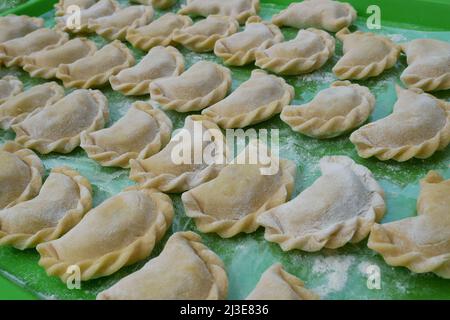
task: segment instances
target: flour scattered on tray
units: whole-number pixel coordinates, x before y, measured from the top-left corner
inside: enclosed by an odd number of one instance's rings
[[[390,35],[385,35],[389,38],[394,42],[398,43],[399,42],[405,42],[409,40],[404,36],[401,34],[388,34]]]
[[[348,273],[350,266],[355,262],[355,258],[351,256],[332,256],[330,257],[321,257],[315,260],[313,266],[312,271],[316,274],[325,276],[327,283],[318,287],[314,288],[314,291],[320,295],[323,298],[331,293],[338,292],[344,289],[346,285],[348,278]]]
[[[302,76],[300,76],[298,80],[300,83],[303,82],[314,82],[329,83],[333,82],[337,80],[333,74],[329,72],[320,71]]]

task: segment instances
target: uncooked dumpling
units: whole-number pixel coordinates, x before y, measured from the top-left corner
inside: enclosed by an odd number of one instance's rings
[[[250,79],[243,83],[231,94],[223,100],[202,111],[202,114],[210,118],[222,128],[241,128],[264,121],[281,112],[283,108],[290,103],[294,96],[294,88],[286,83],[284,79],[267,73],[261,70],[254,70],[251,75]]]
[[[92,193],[91,186],[88,180],[72,169],[65,167],[60,167],[52,170],[49,176],[43,185],[38,195],[32,199],[18,204],[8,209],[0,210],[0,245],[10,245],[19,249],[34,248],[37,244],[56,239],[65,233],[77,224],[88,210],[92,208]]]
[[[229,69],[215,63],[206,61],[200,61],[193,65],[185,72],[178,76],[155,80],[150,85],[150,89],[151,99],[161,104],[164,109],[171,110],[175,110],[179,112],[184,112],[197,111],[209,106],[223,99],[231,86],[231,73]]]
[[[0,18],[0,43],[2,43],[13,39],[22,37],[31,32],[43,27],[44,23],[44,20],[40,18],[26,16],[24,15],[19,16],[15,15],[8,15]]]
[[[56,103],[45,107],[41,110],[38,110],[31,114],[22,122],[13,126],[16,136],[16,142],[32,149],[36,150],[42,154],[46,154],[51,152],[68,153],[80,145],[80,135],[82,131],[91,132],[103,128],[108,120],[109,116],[108,102],[105,96],[98,90],[76,90],[71,93]]]
[[[99,0],[59,0],[59,1],[55,6],[55,15],[58,16],[62,16],[66,14],[66,10],[71,6],[76,6],[81,9],[86,9],[90,7],[95,4]]]
[[[109,275],[126,266],[148,257],[151,253],[156,243],[162,238],[172,222],[173,216],[173,207],[170,198],[165,194],[149,189],[141,189],[132,187],[106,200],[101,204],[87,213],[81,221],[61,238],[38,245],[37,250],[40,255],[39,265],[45,268],[48,275],[58,276],[64,283],[69,276],[67,272],[69,266],[75,265],[79,267],[82,281]]]
[[[0,105],[7,101],[9,99],[18,94],[22,92],[23,88],[23,84],[22,83],[17,77],[13,76],[5,76],[2,78],[0,78]]]
[[[87,153],[89,157],[104,166],[115,166],[125,168],[129,168],[129,159],[144,159],[149,157],[158,152],[167,144],[170,139],[172,128],[172,124],[170,120],[163,111],[153,108],[151,104],[139,101],[132,104],[127,113],[118,121],[108,128],[93,132],[83,132],[81,135],[81,146]]]
[[[202,243],[200,236],[192,232],[179,232],[172,235],[167,242],[163,250],[159,256],[151,260],[141,269],[122,279],[114,285],[97,296],[99,300],[211,300],[227,299],[228,282],[224,264],[218,256]]]
[[[443,100],[440,100],[431,95],[424,93],[419,89],[404,89],[397,86],[397,92],[398,100],[394,106],[392,114],[384,118],[366,125],[355,131],[350,137],[351,142],[356,146],[359,155],[364,158],[368,158],[374,156],[381,160],[387,160],[392,159],[402,162],[410,159],[414,157],[424,159],[431,157],[436,151],[445,149],[450,142],[450,103]]]
[[[369,170],[365,167],[357,164],[346,156],[323,157],[320,162],[322,176],[315,181],[313,185],[302,192],[295,198],[286,203],[260,215],[256,222],[265,227],[265,239],[279,244],[284,251],[296,249],[313,252],[326,248],[335,249],[344,246],[347,242],[356,243],[367,237],[373,224],[381,220],[385,211],[385,203],[383,197],[383,191]]]
[[[450,279],[450,183],[450,179],[444,180],[436,171],[430,171],[426,177],[421,181],[421,191],[417,203],[417,216],[404,219],[384,224],[376,224],[372,228],[368,243],[368,247],[381,254],[388,264],[394,266],[404,266],[416,273],[432,272],[445,279]]]
[[[375,98],[368,88],[357,84],[353,84],[348,81],[338,81],[333,83],[330,87],[321,91],[308,103],[298,106],[286,106],[283,110],[280,116],[282,120],[290,126],[293,130],[314,138],[332,138],[343,134],[363,124],[368,118],[372,112],[375,106]]]
[[[151,5],[155,8],[163,10],[164,9],[168,9],[177,3],[178,0],[131,0],[129,1],[147,5]]]

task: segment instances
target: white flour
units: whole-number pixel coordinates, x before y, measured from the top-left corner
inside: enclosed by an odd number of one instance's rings
[[[329,257],[321,257],[315,260],[313,266],[312,271],[317,274],[325,276],[327,283],[318,287],[314,288],[314,291],[320,295],[323,298],[331,293],[338,292],[345,288],[347,281],[348,277],[348,273],[350,266],[355,262],[355,258],[351,256],[331,256]]]

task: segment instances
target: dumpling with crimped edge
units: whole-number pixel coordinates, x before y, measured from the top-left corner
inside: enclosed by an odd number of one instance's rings
[[[167,46],[173,44],[173,36],[175,31],[192,25],[193,21],[187,16],[178,15],[170,12],[163,15],[149,24],[148,25],[137,28],[130,27],[127,32],[126,39],[134,47],[146,51],[156,46]]]
[[[197,111],[209,106],[223,99],[226,95],[231,86],[231,71],[227,68],[215,63],[207,61],[199,61],[179,76],[163,78],[153,81],[150,85],[150,91],[151,99],[159,103],[164,109],[171,110],[175,110],[179,112],[184,112]]]
[[[109,118],[108,102],[105,96],[98,90],[85,90],[83,89],[74,91],[56,103],[45,107],[41,110],[37,110],[29,115],[24,121],[12,127],[16,134],[16,142],[36,151],[42,154],[46,154],[51,152],[68,153],[74,150],[80,143],[80,135],[82,131],[91,132],[103,128],[107,122]]]
[[[139,63],[132,67],[121,71],[116,75],[110,77],[109,81],[113,90],[118,91],[125,95],[143,95],[151,93],[150,92],[149,84],[153,81],[160,78],[179,76],[184,70],[185,63],[183,55],[175,48],[171,46],[167,47],[158,46],[151,49],[146,56],[143,57]]]
[[[368,158],[374,156],[383,161],[391,159],[401,162],[414,158],[425,159],[431,157],[436,151],[445,149],[450,142],[450,103],[436,98],[429,94],[424,93],[419,89],[404,89],[398,86],[396,87],[398,99],[394,106],[392,114],[377,121],[368,124],[353,132],[349,140],[355,145],[359,155],[364,158]]]
[[[275,263],[264,272],[253,291],[247,296],[246,300],[318,300],[319,296],[304,287],[304,283],[300,279],[284,270],[283,266],[279,263]]]
[[[29,114],[55,103],[64,97],[64,89],[55,82],[48,82],[43,84],[35,86],[8,99],[7,101],[0,105],[0,128],[4,130],[10,129],[11,126],[24,120]]]
[[[236,33],[228,37],[218,40],[215,44],[214,51],[215,55],[223,59],[225,64],[229,65],[240,66],[253,62],[255,59],[255,51],[266,49],[271,46],[284,40],[284,37],[280,29],[276,26],[267,22],[262,21],[260,17],[254,16],[247,20],[245,29],[241,32]]]
[[[59,0],[55,5],[55,15],[58,16],[62,16],[66,14],[67,8],[68,10],[70,6],[78,6],[81,10],[86,9],[90,7],[95,4],[99,0]]]
[[[45,269],[48,275],[59,277],[64,283],[70,275],[66,272],[69,266],[75,265],[79,267],[81,280],[84,281],[112,274],[125,266],[129,265],[146,258],[150,255],[156,243],[162,238],[172,222],[173,216],[173,209],[172,202],[168,196],[153,189],[143,189],[131,187],[108,199],[87,213],[77,225],[59,239],[40,244],[36,248],[40,255],[39,265]]]
[[[85,213],[91,209],[92,205],[92,189],[88,180],[77,172],[67,167],[59,167],[53,169],[40,190],[39,195],[32,199],[18,204],[10,208],[6,209],[0,210],[0,246],[5,245],[9,245],[22,250],[28,248],[32,248],[41,243],[53,240],[58,238],[72,228],[81,220]]]
[[[55,78],[59,65],[64,64],[69,64],[88,56],[92,56],[97,50],[95,43],[85,38],[75,38],[69,41],[64,44],[53,49],[39,51],[27,56],[23,57],[23,69],[29,73],[31,77],[37,77],[47,79]]]
[[[342,3],[338,1],[326,0],[305,0],[299,3],[291,3],[288,8],[273,16],[271,21],[278,26],[287,26],[301,29],[311,27],[326,30],[330,32],[337,32],[343,28],[348,27],[357,19],[357,11],[348,3]]]
[[[46,49],[51,49],[59,46],[65,43],[69,40],[69,36],[66,33],[52,29],[42,28],[29,33],[23,37],[18,38],[7,41],[0,44],[0,62],[3,62],[7,67],[16,66],[22,66],[23,58],[31,53]]]
[[[110,77],[118,73],[122,70],[130,67],[135,64],[135,59],[130,50],[123,43],[118,40],[114,40],[114,41],[106,45],[92,55],[78,60],[70,64],[63,64],[59,66],[56,75],[63,83],[65,87],[90,88],[99,87],[107,83]]]
[[[239,24],[234,18],[226,16],[215,15],[211,15],[204,19],[200,20],[191,26],[189,26],[176,30],[173,34],[173,41],[180,44],[189,49],[196,52],[208,52],[214,50],[215,43],[219,40],[236,33],[239,29]]]
[[[432,272],[445,279],[450,279],[450,183],[450,179],[446,180],[435,171],[430,171],[425,178],[421,180],[421,191],[417,203],[417,216],[404,219],[384,224],[376,224],[372,228],[368,243],[368,247],[382,255],[385,261],[392,266],[403,266],[416,273]]]
[[[357,84],[353,84],[348,81],[335,81],[330,87],[319,92],[311,102],[298,106],[286,106],[283,110],[280,116],[281,120],[288,124],[294,131],[299,132],[308,136],[321,139],[332,138],[343,134],[363,124],[368,118],[375,107],[375,98],[368,88]]]
[[[152,6],[130,6],[119,10],[108,16],[91,19],[88,22],[88,29],[109,40],[124,40],[128,29],[140,27],[149,24],[153,18],[154,12]]]
[[[346,28],[338,32],[336,36],[339,40],[343,42],[343,56],[332,69],[333,73],[340,79],[355,79],[359,80],[380,75],[382,72],[393,67],[396,63],[400,55],[401,50],[399,46],[386,37],[372,33],[357,31],[352,33]]]
[[[403,83],[409,87],[419,88],[425,91],[433,91],[450,89],[450,43],[433,39],[417,39],[401,45],[403,51],[407,57],[408,66],[403,72],[400,77]]]
[[[15,96],[23,91],[23,84],[17,77],[13,76],[5,76],[2,78],[0,78],[0,105],[7,101],[9,99]]]
[[[139,101],[132,104],[127,113],[118,121],[108,128],[93,132],[83,132],[81,135],[81,146],[87,153],[90,158],[98,162],[103,166],[110,166],[128,168],[130,159],[145,159],[160,151],[168,142],[171,136],[172,126],[171,120],[167,117],[163,111],[153,108],[151,104]]]
[[[221,259],[201,241],[201,237],[192,231],[178,232],[170,237],[160,255],[152,259],[139,270],[122,279],[111,287],[99,293],[97,297],[98,300],[168,300],[221,300],[226,299],[228,290],[228,280],[224,265]]]
[[[281,112],[283,108],[290,103],[294,96],[294,88],[286,83],[283,78],[268,74],[261,70],[253,70],[250,79],[240,85],[236,90],[223,100],[202,111],[202,114],[206,116],[223,128],[241,128],[264,121]]]
[[[232,162],[227,164],[220,172],[216,178],[182,194],[182,200],[187,216],[194,219],[197,227],[201,232],[208,233],[214,232],[223,238],[230,238],[242,232],[249,233],[255,232],[259,225],[256,221],[258,216],[264,212],[285,202],[289,199],[293,189],[296,170],[295,164],[289,160],[280,159],[268,151],[266,146],[259,141],[252,140],[249,144]]]
[[[295,198],[284,204],[262,214],[257,218],[257,223],[265,228],[265,237],[267,241],[278,243],[284,252],[295,249],[312,252],[327,248],[335,249],[344,246],[347,242],[356,243],[363,240],[369,234],[371,227],[383,217],[385,210],[384,192],[367,168],[357,164],[347,156],[330,156],[321,159],[320,164],[322,175],[308,188],[302,192]]]
[[[160,152],[144,160],[130,160],[131,169],[130,174],[130,179],[147,188],[155,188],[164,192],[173,193],[184,192],[216,177],[227,161],[227,157],[225,139],[219,127],[207,118],[200,115],[194,115],[186,117],[184,126],[170,141]],[[213,159],[205,159],[205,152],[209,152]],[[174,158],[182,153],[183,159]],[[185,139],[191,139],[186,142]]]
[[[240,24],[244,24],[249,17],[256,16],[259,11],[260,5],[259,0],[229,0],[225,1],[221,0],[187,0],[186,5],[181,8],[178,13],[180,14],[206,17],[212,15],[217,15],[230,16],[236,19]]]
[[[6,16],[0,17],[0,43],[17,38],[23,37],[29,33],[43,27],[45,21],[41,18],[31,17],[24,15],[16,16],[18,15],[8,15]]]
[[[42,183],[42,176],[44,173],[44,168],[42,162],[34,152],[19,145],[13,142],[8,142],[0,147],[0,188],[2,191],[0,194],[0,209],[8,208],[34,197],[40,190]]]
[[[165,9],[169,9],[170,8],[176,4],[178,0],[129,0],[132,2],[140,3],[146,5],[151,5],[155,8],[163,10]]]
[[[256,51],[255,56],[256,60],[255,65],[263,69],[269,70],[280,75],[297,75],[311,72],[320,68],[333,56],[335,49],[335,41],[333,37],[326,32],[318,29],[309,28],[309,29],[299,31],[295,39],[288,41],[276,44],[266,49]]]

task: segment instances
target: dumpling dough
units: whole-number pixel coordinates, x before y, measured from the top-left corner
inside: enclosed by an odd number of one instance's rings
[[[14,15],[8,15],[0,18],[0,43],[2,43],[13,39],[22,37],[31,32],[43,27],[44,23],[44,19],[33,17],[29,17],[24,15],[20,16]]]
[[[293,275],[285,271],[280,263],[276,263],[267,269],[262,275],[254,290],[247,296],[246,300],[316,300],[320,298],[315,294],[304,287],[304,283],[299,279]]]
[[[367,33],[359,31],[352,33],[347,29],[343,29],[336,34],[336,37],[343,42],[343,56],[336,64],[333,68],[334,74],[340,79],[355,79],[359,80],[380,75],[383,71],[393,67],[396,63],[401,51],[400,46],[396,44],[386,37],[372,33]]]
[[[267,73],[261,70],[253,70],[250,79],[243,83],[231,94],[223,100],[204,110],[202,114],[210,118],[222,128],[241,128],[264,121],[281,112],[283,108],[290,103],[294,96],[294,88],[286,83],[284,79]]]
[[[315,181],[313,185],[302,192],[295,198],[284,204],[260,215],[256,222],[265,228],[265,237],[267,241],[278,243],[284,251],[296,249],[312,252],[327,248],[335,249],[344,246],[347,242],[356,243],[367,237],[373,224],[381,219],[385,212],[384,193],[370,171],[365,167],[357,164],[346,156],[323,157],[320,162],[322,176]]]
[[[153,8],[150,6],[130,6],[119,10],[108,16],[88,20],[88,29],[109,40],[124,40],[128,29],[144,26],[151,22],[154,14]]]
[[[187,216],[194,219],[197,227],[201,232],[207,233],[214,232],[223,238],[230,238],[242,232],[253,233],[259,226],[256,220],[260,214],[287,201],[293,189],[296,167],[292,161],[277,158],[268,152],[263,152],[264,148],[260,142],[259,146],[252,141],[233,162],[224,167],[216,178],[184,193],[182,199],[185,210]],[[270,167],[262,164],[261,157],[267,158],[270,162]],[[264,169],[272,171],[264,172]],[[273,173],[275,166],[277,170]]]
[[[280,116],[282,121],[288,124],[293,130],[311,137],[323,139],[335,137],[343,134],[363,124],[368,118],[372,112],[375,106],[375,98],[368,88],[357,84],[353,84],[348,81],[338,81],[331,84],[330,88],[320,91],[313,100],[308,103],[298,106],[286,106],[283,110]]]
[[[0,105],[12,97],[15,96],[23,91],[23,85],[22,83],[17,77],[13,76],[6,76],[2,78],[0,78]]]
[[[148,257],[151,253],[155,245],[164,235],[173,220],[173,207],[170,198],[166,195],[150,189],[130,188],[106,200],[101,204],[87,213],[79,223],[61,238],[38,245],[37,250],[40,255],[39,265],[45,268],[48,275],[57,276],[65,283],[69,275],[66,271],[69,266],[76,265],[80,268],[82,281],[109,275],[126,266]]]
[[[215,55],[223,59],[225,64],[229,65],[240,66],[253,62],[255,59],[255,52],[258,50],[263,50],[268,48],[275,44],[284,40],[284,37],[279,28],[272,24],[263,21],[258,17],[255,16],[248,19],[244,30],[228,37],[218,40],[215,44],[214,51]]]
[[[59,238],[62,235],[72,228],[81,220],[85,213],[91,209],[92,205],[92,190],[89,181],[77,172],[67,167],[60,167],[52,170],[49,176],[40,190],[39,195],[32,199],[18,204],[11,208],[0,211],[0,245],[10,245],[21,250],[34,247],[38,244]]]
[[[85,57],[93,55],[97,50],[95,43],[85,38],[76,38],[69,41],[64,44],[53,49],[39,51],[23,58],[23,69],[29,73],[31,77],[37,77],[47,79],[55,78],[59,65],[64,64],[69,64]]]
[[[16,142],[23,145],[28,148],[36,150],[42,154],[46,154],[51,152],[68,153],[80,145],[80,135],[82,131],[91,132],[103,128],[109,117],[108,102],[105,96],[98,90],[76,90],[71,93],[56,103],[45,107],[31,114],[22,122],[13,126],[16,136]]]
[[[417,203],[417,216],[385,224],[375,224],[372,228],[368,243],[369,248],[381,254],[389,265],[406,267],[416,273],[432,272],[445,279],[450,279],[450,183],[450,179],[444,180],[436,171],[430,171],[426,177],[421,181],[421,191]]]
[[[178,13],[186,15],[199,16],[206,17],[212,15],[217,15],[230,16],[236,19],[241,24],[245,23],[248,18],[252,16],[256,16],[259,11],[260,4],[258,0],[229,0],[225,1],[221,0],[187,0],[186,5],[181,8]]]
[[[407,56],[407,61],[409,66],[405,69],[400,78],[405,85],[409,87],[419,88],[425,91],[445,90],[450,89],[450,43],[432,39],[417,39],[401,45],[403,51]]]
[[[66,14],[66,10],[71,6],[78,6],[81,10],[86,9],[90,7],[95,4],[99,0],[58,0],[60,1],[56,4],[55,5],[55,15],[58,16],[62,16]]]
[[[48,82],[41,85],[34,86],[29,89],[10,98],[7,101],[0,105],[0,128],[4,130],[8,129],[13,125],[23,121],[29,114],[52,104],[63,98],[64,94],[64,89],[55,82]]]
[[[0,62],[3,62],[7,67],[16,66],[22,66],[23,58],[31,53],[46,49],[51,49],[59,46],[65,43],[69,40],[68,34],[58,31],[52,29],[42,28],[27,34],[23,37],[18,38],[7,41],[0,44]]]
[[[116,40],[104,46],[93,55],[80,59],[73,63],[60,65],[56,74],[56,77],[63,81],[64,86],[67,87],[88,88],[99,87],[108,82],[110,76],[114,75],[122,70],[130,67],[135,64],[135,60],[130,50],[123,43],[118,40]]]
[[[146,51],[156,46],[167,46],[173,43],[173,36],[175,31],[192,25],[193,21],[189,17],[175,14],[170,12],[165,14],[148,25],[137,28],[130,27],[127,31],[126,40],[131,43],[133,47]]]
[[[164,109],[171,110],[175,110],[179,112],[184,112],[197,111],[209,106],[223,99],[226,95],[231,86],[231,71],[227,68],[212,62],[205,61],[201,61],[196,63],[185,72],[178,76],[155,80],[150,85],[150,89],[151,99],[159,103]]]
[[[217,300],[227,299],[228,281],[223,262],[216,254],[203,244],[200,236],[192,232],[177,232],[170,237],[160,255],[150,261],[141,269],[122,279],[114,285],[97,296],[97,300]]]
[[[151,5],[155,8],[163,10],[166,9],[168,9],[177,3],[178,0],[131,0],[129,1],[147,5]]]
[[[131,168],[130,179],[138,183],[144,187],[158,189],[164,192],[184,192],[216,177],[226,161],[226,154],[225,139],[219,127],[205,117],[198,115],[193,115],[186,118],[184,128],[175,135],[164,149],[150,158],[142,160],[131,160],[130,163]],[[201,156],[206,154],[218,157],[208,161]],[[189,159],[174,159],[174,155],[179,156],[181,153],[183,157],[189,157]],[[196,161],[199,157],[201,161]]]
[[[171,120],[165,115],[163,111],[153,108],[151,104],[139,101],[132,104],[127,113],[118,121],[108,128],[89,133],[84,131],[81,135],[81,146],[87,153],[89,157],[104,166],[115,166],[125,168],[129,168],[129,159],[145,159],[160,151],[168,142],[171,136],[172,126]]]
[[[431,157],[437,150],[443,150],[450,142],[450,103],[436,98],[431,95],[424,93],[419,89],[411,89],[407,90],[397,86],[397,92],[398,100],[394,106],[392,114],[384,118],[366,125],[355,131],[350,137],[351,142],[356,146],[359,156],[366,158],[374,156],[383,161],[391,159],[402,162],[410,159],[414,157],[424,159]]]
[[[142,58],[140,62],[133,67],[121,71],[116,75],[110,77],[109,81],[113,90],[118,91],[126,95],[144,95],[150,93],[149,85],[153,81],[160,78],[179,76],[184,70],[184,59],[182,54],[174,47],[165,47],[159,46],[151,49],[147,55]]]
[[[0,194],[0,209],[11,207],[17,204],[32,198],[38,193],[42,183],[42,176],[44,172],[44,168],[42,163],[35,153],[12,142],[8,142],[0,147],[0,188],[2,192]]]
[[[299,3],[291,3],[288,8],[273,16],[271,21],[278,26],[287,26],[302,29],[310,27],[326,30],[330,32],[336,32],[351,25],[357,19],[357,11],[348,3],[342,3],[338,1],[324,0],[305,0]]]
[[[230,17],[214,15],[210,15],[205,19],[199,21],[192,25],[175,31],[173,35],[173,41],[181,44],[185,47],[191,50],[199,53],[213,51],[216,42],[237,32],[239,28],[239,24],[234,18]]]

